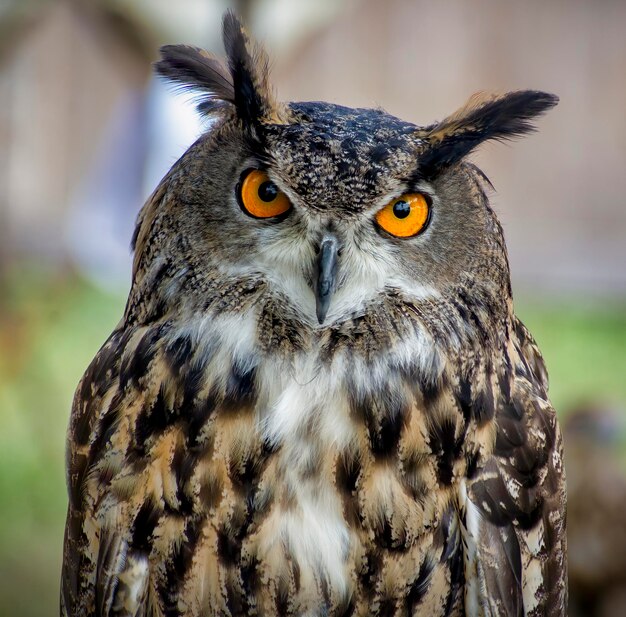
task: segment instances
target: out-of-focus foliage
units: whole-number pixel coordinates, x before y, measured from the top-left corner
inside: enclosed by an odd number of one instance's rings
[[[65,432],[74,388],[90,360],[118,320],[123,309],[123,298],[107,295],[70,276],[49,276],[42,272],[21,270],[0,281],[0,615],[43,616],[58,614],[58,589],[66,500],[64,469]]]
[[[64,471],[64,435],[74,389],[92,357],[119,320],[124,306],[124,297],[102,292],[70,274],[49,276],[43,271],[20,268],[0,281],[0,504],[0,615],[13,614],[25,617],[42,617],[56,615],[62,541],[66,502]],[[536,337],[545,356],[551,376],[551,391],[554,404],[563,413],[577,401],[602,400],[626,401],[626,382],[623,378],[626,346],[626,310],[617,304],[610,306],[560,301],[554,304],[521,303],[518,312]]]
[[[516,303],[516,313],[525,323],[535,338],[544,357],[550,378],[550,394],[552,402],[560,413],[565,413],[575,405],[598,402],[626,406],[626,302],[600,300],[586,301],[577,296],[571,298],[539,303],[526,300]]]
[[[568,495],[568,508],[567,512],[570,602],[569,617],[611,617],[626,614],[626,519],[623,514],[626,507],[626,418],[623,407],[614,408],[591,404],[582,406],[571,411],[563,423]]]

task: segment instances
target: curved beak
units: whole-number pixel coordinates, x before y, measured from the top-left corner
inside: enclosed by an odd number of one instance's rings
[[[323,323],[327,314],[332,296],[335,290],[335,284],[338,256],[338,243],[336,237],[328,235],[324,237],[321,243],[316,265],[316,271],[317,275],[315,285],[316,313],[319,324]]]

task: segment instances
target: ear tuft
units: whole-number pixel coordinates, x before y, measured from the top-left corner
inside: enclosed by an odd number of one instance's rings
[[[433,176],[439,171],[459,161],[484,141],[492,139],[503,141],[524,135],[535,130],[531,120],[558,104],[558,96],[538,91],[527,90],[508,93],[503,95],[491,95],[480,93],[473,95],[462,108],[442,121],[419,131],[417,135],[425,141],[425,148],[420,158],[420,172],[425,177]]]
[[[276,107],[269,82],[269,59],[264,49],[258,44],[250,40],[244,28],[238,19],[231,11],[227,11],[224,16],[223,25],[223,40],[234,85],[235,105],[239,116],[245,124],[251,124],[271,118]]]
[[[231,11],[226,11],[223,21],[223,40],[227,58],[228,68],[224,66],[221,61],[207,51],[194,47],[182,45],[166,46],[161,48],[162,59],[155,65],[156,72],[184,89],[188,89],[199,93],[200,101],[198,108],[203,113],[213,112],[227,104],[233,105],[240,120],[247,126],[253,126],[265,122],[279,122],[286,111],[275,102],[269,81],[269,61],[267,55],[261,46],[250,40],[239,20]]]
[[[191,90],[199,95],[199,107],[203,113],[210,113],[228,103],[234,104],[235,96],[232,78],[227,69],[220,60],[205,50],[195,47],[184,45],[167,45],[160,48],[161,60],[155,64],[155,71],[160,75],[171,81],[182,90]]]

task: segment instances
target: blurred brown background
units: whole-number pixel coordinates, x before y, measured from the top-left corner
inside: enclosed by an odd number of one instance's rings
[[[543,89],[561,96],[561,104],[540,121],[538,133],[512,145],[490,144],[474,157],[498,189],[492,200],[505,228],[519,313],[539,340],[552,375],[552,398],[563,417],[575,404],[623,414],[626,397],[626,1],[505,1],[313,0],[46,0],[0,0],[0,614],[52,615],[57,613],[58,575],[64,513],[63,442],[73,388],[93,355],[121,315],[130,273],[129,242],[137,210],[163,174],[203,128],[190,105],[150,75],[159,44],[185,42],[221,51],[220,23],[223,10],[233,7],[267,46],[273,59],[273,79],[280,98],[288,100],[325,100],[353,106],[376,106],[422,125],[453,112],[476,90]],[[626,450],[618,437],[601,452],[615,451],[618,460]]]

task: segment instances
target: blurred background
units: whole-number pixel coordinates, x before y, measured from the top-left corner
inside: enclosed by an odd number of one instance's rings
[[[626,563],[618,561],[604,574],[605,552],[626,555],[626,426],[626,3],[620,0],[499,1],[335,0],[0,0],[0,615],[56,616],[65,509],[64,438],[74,389],[84,369],[121,316],[130,280],[130,239],[137,210],[173,162],[203,129],[190,102],[176,96],[150,73],[160,44],[186,42],[221,51],[220,26],[222,11],[233,7],[271,51],[275,87],[283,100],[323,99],[352,106],[376,106],[422,125],[451,113],[476,90],[543,89],[560,95],[561,104],[538,123],[540,132],[512,145],[488,144],[474,158],[496,185],[492,201],[505,227],[518,313],[536,337],[550,369],[552,400],[568,427],[567,447],[572,499],[570,518],[573,593],[580,593],[578,615],[626,615]]]

